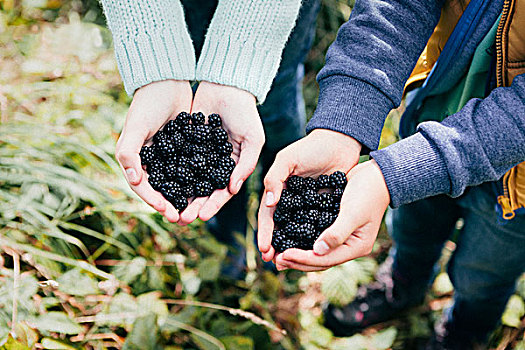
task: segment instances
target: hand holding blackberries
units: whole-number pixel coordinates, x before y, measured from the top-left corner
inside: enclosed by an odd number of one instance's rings
[[[170,119],[174,118],[179,112],[190,110],[193,96],[190,84],[186,81],[165,80],[156,82],[143,86],[135,92],[134,97],[128,112],[124,127],[117,143],[116,152],[116,157],[132,190],[148,204],[165,216],[169,221],[174,222],[179,221],[179,215],[176,209],[158,192],[153,189],[148,181],[142,168],[139,153],[143,145]]]
[[[269,261],[274,259],[275,251],[271,244],[274,223],[272,218],[275,210],[275,206],[279,200],[286,180],[291,175],[316,178],[323,174],[330,174],[336,171],[342,171],[346,173],[358,163],[361,146],[355,139],[338,132],[322,129],[316,129],[307,136],[287,147],[278,153],[274,163],[268,172],[264,180],[265,190],[259,210],[258,221],[258,244],[264,260]]]
[[[256,107],[256,99],[251,93],[231,86],[227,86],[206,82],[201,82],[196,92],[191,113],[202,112],[206,115],[217,113],[222,117],[222,127],[227,132],[222,135],[214,135],[218,138],[227,136],[232,145],[231,156],[236,163],[227,188],[221,190],[217,190],[209,196],[195,199],[180,216],[179,224],[187,224],[193,221],[198,217],[205,221],[213,217],[226,202],[239,191],[243,183],[255,169],[265,138],[261,120]]]
[[[389,192],[380,168],[375,161],[371,160],[355,166],[348,174],[348,183],[342,196],[339,214],[336,220],[317,239],[314,245],[314,250],[287,249],[281,254],[276,255],[275,260],[276,265],[279,270],[290,268],[305,271],[320,271],[359,257],[367,255],[371,252],[385,211],[390,201]]]

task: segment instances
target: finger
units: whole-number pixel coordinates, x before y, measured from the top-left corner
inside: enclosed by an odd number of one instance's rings
[[[247,178],[252,174],[256,167],[258,160],[263,144],[262,142],[244,141],[241,146],[241,150],[237,164],[232,172],[230,180],[229,189],[232,194],[237,194],[240,190],[242,185]]]
[[[199,218],[204,221],[207,221],[213,217],[222,207],[226,203],[232,198],[233,194],[227,189],[217,190],[212,193],[212,194],[201,207],[198,214]]]
[[[354,218],[355,214],[344,210],[343,204],[340,212],[337,218],[332,225],[325,230],[317,239],[313,246],[313,251],[318,255],[324,255],[336,248],[340,246],[349,239],[358,226]]]
[[[130,187],[139,197],[156,210],[162,213],[166,210],[166,207],[168,203],[162,195],[158,192],[153,189],[147,180],[145,175],[141,182],[137,185],[130,185]]]
[[[194,199],[182,213],[180,213],[180,217],[178,223],[182,225],[187,225],[197,219],[199,211],[208,198],[209,197],[201,197]]]
[[[132,127],[125,127],[117,143],[116,156],[118,162],[123,170],[126,179],[130,185],[138,185],[141,181],[144,175],[139,154],[141,148],[144,144],[148,133],[142,128],[130,126]]]
[[[281,151],[277,155],[275,160],[265,177],[264,182],[266,198],[262,204],[266,206],[274,206],[278,202],[283,188],[283,184],[294,169],[294,165],[285,152]]]
[[[271,245],[272,236],[274,225],[273,218],[273,214],[275,210],[275,207],[269,207],[264,205],[266,198],[268,194],[264,193],[261,199],[261,203],[259,208],[258,217],[258,246],[259,250],[263,253],[263,260],[267,261],[264,256],[270,257],[270,261],[273,257],[273,254],[269,253],[272,248]]]
[[[318,266],[307,263],[305,264],[296,262],[292,260],[286,260],[286,255],[283,253],[278,255],[275,261],[276,265],[284,267],[286,269],[294,269],[307,272],[317,271],[321,271],[333,266]],[[296,251],[304,252],[303,250],[295,249],[289,249],[286,251],[288,255],[296,253]]]
[[[326,255],[321,256],[316,254],[312,251],[307,251],[296,249],[290,249],[284,252],[280,258],[279,264],[290,266],[289,265],[294,263],[316,267],[321,267],[326,268],[334,266],[356,258],[364,256],[369,253],[369,249],[365,242],[355,237],[351,237],[345,244],[339,246]]]
[[[178,212],[173,205],[169,202],[167,202],[166,207],[166,208],[163,214],[169,222],[174,223],[178,221],[180,217]]]

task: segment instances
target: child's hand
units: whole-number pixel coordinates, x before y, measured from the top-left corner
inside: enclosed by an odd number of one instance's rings
[[[367,255],[371,252],[385,211],[390,201],[389,193],[384,179],[380,169],[375,161],[371,160],[356,166],[348,173],[349,181],[342,197],[339,216],[333,224],[323,232],[314,245],[314,250],[307,251],[296,249],[290,249],[276,256],[275,262],[279,270],[290,268],[305,271],[320,271],[356,258]]]
[[[179,224],[187,224],[193,221],[198,217],[205,221],[213,217],[226,202],[234,195],[238,193],[245,180],[251,175],[255,168],[262,148],[265,141],[264,130],[256,106],[256,99],[251,93],[231,86],[227,86],[206,82],[201,82],[195,95],[191,113],[202,112],[206,115],[217,113],[221,116],[224,129],[229,133],[229,139],[233,147],[232,157],[237,164],[231,176],[229,186],[222,190],[216,190],[210,197],[196,198],[180,216]]]
[[[261,201],[258,218],[258,244],[264,261],[274,260],[275,251],[271,245],[272,234],[274,226],[273,221],[273,215],[276,203],[278,202],[283,188],[283,184],[290,175],[309,176],[316,177],[322,174],[329,174],[339,170],[346,173],[358,163],[361,147],[360,143],[351,137],[338,132],[324,129],[316,129],[307,136],[285,148],[277,154],[275,161],[265,177],[265,192]]]
[[[158,192],[151,187],[142,168],[139,153],[141,148],[168,120],[173,118],[182,111],[189,111],[191,107],[193,94],[189,82],[185,81],[166,80],[152,83],[142,87],[136,92],[127,115],[126,121],[116,147],[116,157],[132,190],[138,194],[143,200],[166,217],[169,221],[174,222],[179,221],[179,215],[176,209]]]

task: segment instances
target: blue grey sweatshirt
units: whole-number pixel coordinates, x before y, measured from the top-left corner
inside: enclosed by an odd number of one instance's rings
[[[516,77],[511,87],[494,89],[485,99],[472,99],[457,113],[440,122],[425,122],[420,124],[415,134],[381,150],[377,150],[384,121],[389,111],[400,104],[404,85],[416,63],[439,19],[442,1],[430,0],[358,0],[347,23],[340,28],[337,38],[328,51],[325,65],[317,77],[320,88],[318,106],[307,127],[308,132],[317,128],[328,129],[344,133],[359,141],[377,162],[384,176],[391,198],[391,206],[395,207],[427,197],[443,193],[455,197],[461,195],[466,187],[500,179],[504,173],[518,163],[525,161],[525,75]],[[465,72],[476,47],[490,28],[500,13],[502,0],[492,2],[463,51],[458,57],[445,82],[450,82]]]

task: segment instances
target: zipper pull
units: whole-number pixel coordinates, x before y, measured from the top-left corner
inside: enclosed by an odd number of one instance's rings
[[[497,201],[498,199],[498,203],[502,209],[502,215],[505,220],[510,220],[514,218],[515,217],[515,213],[512,208],[511,203],[509,198],[505,196],[498,196]]]

